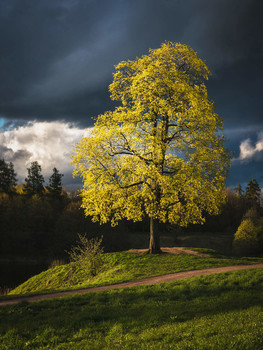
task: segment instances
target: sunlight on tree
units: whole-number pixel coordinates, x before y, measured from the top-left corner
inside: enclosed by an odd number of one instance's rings
[[[159,237],[155,223],[159,221],[185,226],[191,223],[204,223],[204,213],[218,214],[225,197],[225,180],[230,162],[230,155],[223,145],[222,120],[214,111],[213,102],[209,100],[204,82],[211,73],[205,64],[189,46],[167,42],[158,49],[149,50],[149,54],[135,60],[120,62],[116,67],[113,82],[109,87],[112,100],[121,101],[121,106],[98,117],[90,136],[83,138],[76,146],[73,161],[75,168],[74,175],[81,175],[85,184],[82,193],[82,204],[86,215],[92,216],[94,221],[105,223],[110,220],[113,226],[124,218],[137,221],[146,216],[150,217],[150,239],[149,252],[155,253],[160,251]]]

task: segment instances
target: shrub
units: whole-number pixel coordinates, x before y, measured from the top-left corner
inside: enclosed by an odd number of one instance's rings
[[[70,258],[70,261],[74,263],[74,267],[77,268],[86,269],[90,272],[91,276],[97,275],[103,264],[102,254],[104,249],[101,246],[102,240],[102,236],[100,239],[96,238],[89,239],[84,235],[79,235],[79,244],[71,249],[68,253]]]
[[[260,245],[258,237],[258,229],[256,225],[254,223],[252,219],[247,218],[242,221],[235,234],[233,244],[233,250],[235,254],[240,255],[247,255],[251,254],[258,253],[260,249]]]

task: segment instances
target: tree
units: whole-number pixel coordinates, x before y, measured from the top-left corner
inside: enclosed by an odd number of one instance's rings
[[[35,162],[32,162],[30,168],[27,168],[28,173],[28,177],[25,179],[24,190],[27,193],[31,195],[36,194],[42,194],[44,190],[44,186],[43,185],[44,181],[44,177],[41,173],[41,167],[36,160]]]
[[[187,45],[168,43],[163,44],[159,49],[149,51],[149,54],[133,61],[122,61],[116,67],[113,83],[109,87],[112,100],[120,101],[122,105],[99,116],[89,136],[84,138],[76,145],[73,163],[75,167],[74,174],[82,176],[84,183],[82,194],[82,204],[86,215],[91,215],[94,221],[105,223],[110,219],[113,226],[124,218],[140,221],[145,215],[150,218],[150,236],[149,253],[155,253],[160,251],[159,235],[156,229],[156,221],[167,222],[184,226],[190,223],[204,223],[204,213],[217,214],[224,199],[225,179],[230,161],[230,155],[223,145],[224,137],[217,132],[222,130],[222,120],[214,111],[213,102],[208,99],[205,83],[210,73],[204,62],[198,58],[196,52]]]
[[[14,170],[14,167],[12,162],[6,163],[4,159],[0,159],[0,192],[9,193],[11,193],[16,185],[17,180],[16,178],[16,174]]]
[[[241,185],[239,183],[236,188],[234,188],[235,193],[239,196],[241,196],[239,197],[243,196],[244,192]]]
[[[49,184],[48,189],[51,194],[58,196],[60,196],[62,191],[62,177],[65,175],[58,172],[57,168],[53,168],[53,173],[50,177],[49,180]]]
[[[259,205],[260,203],[261,190],[259,185],[257,181],[254,179],[252,179],[248,184],[246,188],[245,195],[245,197],[249,200],[251,204]]]

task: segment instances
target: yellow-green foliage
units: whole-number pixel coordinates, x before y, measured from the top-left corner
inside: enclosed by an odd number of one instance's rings
[[[133,61],[122,61],[116,67],[113,82],[109,88],[113,100],[121,101],[121,106],[98,117],[96,123],[89,136],[84,138],[76,145],[74,158],[75,174],[83,177],[84,187],[82,193],[83,205],[86,215],[92,216],[94,221],[106,222],[110,219],[113,225],[123,218],[131,219],[135,221],[141,220],[144,215],[160,220],[184,226],[190,223],[200,223],[204,221],[203,213],[217,214],[224,199],[225,179],[230,157],[223,145],[223,136],[217,132],[222,130],[222,120],[214,111],[213,102],[208,99],[205,83],[210,73],[206,65],[189,46],[167,42],[158,49],[149,51],[149,54]]]
[[[259,248],[258,233],[258,229],[251,219],[244,219],[239,226],[234,238],[233,245],[234,252],[241,255],[253,253],[257,252]]]

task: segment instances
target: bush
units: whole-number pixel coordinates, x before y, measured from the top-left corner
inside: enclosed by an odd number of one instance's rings
[[[260,251],[260,247],[258,227],[255,225],[252,219],[247,218],[242,221],[235,234],[233,244],[233,250],[235,254],[240,255],[247,255],[257,253]]]
[[[89,271],[91,276],[96,276],[103,264],[102,254],[104,249],[101,247],[102,239],[95,238],[89,239],[84,235],[79,235],[79,245],[74,247],[68,252],[70,259],[70,261],[74,263],[75,268],[87,269]]]

